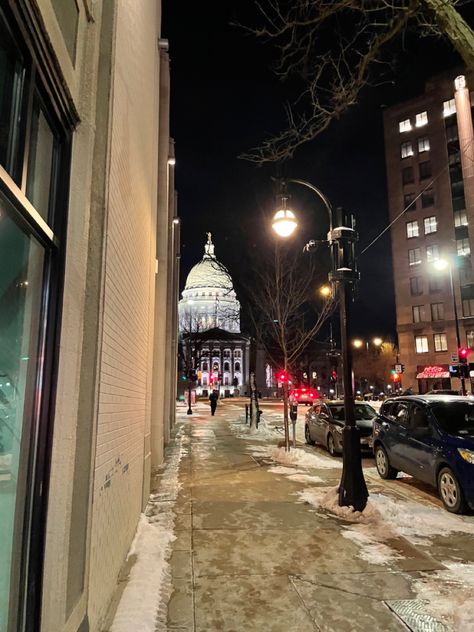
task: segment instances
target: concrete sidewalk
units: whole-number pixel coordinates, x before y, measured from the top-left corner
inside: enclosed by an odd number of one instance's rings
[[[416,547],[403,537],[394,537],[386,543],[395,553],[388,563],[377,563],[363,558],[360,543],[343,536],[348,524],[345,520],[301,500],[297,494],[308,487],[308,482],[276,474],[269,459],[251,455],[248,446],[259,443],[248,436],[244,439],[236,437],[234,422],[243,416],[236,404],[220,403],[215,417],[211,417],[207,406],[200,406],[193,416],[181,415],[178,430],[180,439],[187,447],[179,465],[180,490],[174,506],[176,537],[170,562],[172,577],[172,593],[168,603],[167,630],[186,632],[237,632],[258,631],[267,632],[362,631],[451,630],[427,612],[414,587],[418,577],[445,569],[439,558],[429,553],[427,547]],[[322,487],[337,486],[341,473],[339,461],[330,465],[312,472]],[[157,474],[154,492],[159,492],[161,481]]]

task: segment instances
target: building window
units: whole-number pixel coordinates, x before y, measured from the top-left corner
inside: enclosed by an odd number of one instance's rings
[[[411,249],[408,251],[409,263],[410,266],[416,265],[421,263],[421,252],[420,248],[414,248],[416,249]]]
[[[234,358],[240,358],[241,356],[241,350],[237,349],[235,350],[234,351]]]
[[[228,372],[229,370],[230,372],[230,366],[229,362],[225,361],[223,366],[223,370]]]
[[[424,306],[422,305],[418,306],[412,306],[412,317],[413,323],[417,323],[425,321],[425,317]]]
[[[418,139],[418,152],[421,153],[425,152],[430,150],[430,145],[429,138],[427,137],[422,137]]]
[[[448,350],[447,343],[447,337],[445,333],[440,333],[442,334],[434,334],[433,339],[434,337],[434,346],[435,352],[444,352]]]
[[[228,376],[224,376],[224,385],[227,386],[229,385],[229,378]]]
[[[237,372],[240,372],[241,368],[240,367],[240,362],[235,362],[234,370]]]
[[[428,122],[428,118],[427,111],[423,111],[423,112],[416,114],[416,118],[415,123],[416,127],[421,127],[427,124]]]
[[[402,170],[402,181],[404,185],[406,184],[410,184],[414,182],[414,170],[412,166],[408,167],[407,167]]]
[[[408,141],[401,144],[401,159],[413,156],[413,146],[411,141]]]
[[[454,100],[454,98],[443,102],[443,116],[446,117],[450,116],[456,112],[455,98]]]
[[[472,349],[474,348],[474,331],[470,330],[472,331],[467,331],[466,334],[467,346]]]
[[[470,254],[470,247],[469,238],[464,238],[460,239],[457,239],[456,242],[457,250],[457,254],[460,256],[466,256]]]
[[[208,385],[208,381],[207,376],[204,376],[202,379],[202,384],[203,386],[207,386]]]
[[[419,164],[419,172],[420,180],[422,180],[431,177],[432,174],[431,163],[430,161],[424,161]]]
[[[45,509],[45,499],[40,487],[48,484],[47,464],[51,447],[47,431],[49,421],[43,402],[52,401],[54,341],[59,325],[54,304],[61,290],[60,263],[64,252],[63,237],[67,225],[68,175],[71,129],[57,114],[61,109],[43,92],[42,77],[51,80],[54,94],[57,87],[45,68],[38,68],[24,46],[20,51],[21,33],[15,31],[15,23],[4,24],[4,2],[0,14],[0,215],[0,472],[0,531],[2,535],[0,571],[0,630],[26,629],[27,625],[36,628],[28,593],[20,604],[20,578],[24,570],[25,578],[36,573],[32,560],[37,558],[44,543],[39,531],[31,532],[28,508],[35,506],[40,516]],[[83,552],[79,543],[78,560]]]
[[[455,211],[454,216],[454,223],[455,227],[467,226],[468,225],[467,214],[465,209],[461,210]]]
[[[405,119],[407,120],[400,121],[399,124],[399,132],[401,133],[410,131],[412,128],[411,124],[410,119]]]
[[[436,293],[442,291],[443,287],[443,283],[442,279],[439,275],[435,274],[429,276],[429,292],[432,293]]]
[[[404,210],[416,210],[416,194],[414,193],[409,193],[404,195]]]
[[[465,286],[473,284],[473,273],[472,269],[470,265],[466,266],[463,266],[459,268],[459,278],[460,284],[461,286]]]
[[[406,225],[406,230],[407,238],[414,238],[419,236],[419,232],[418,221],[414,220],[416,221],[407,222]]]
[[[423,294],[423,277],[411,277],[410,280],[410,292],[412,296],[415,296]]]
[[[467,317],[470,316],[474,316],[474,299],[463,299],[462,303],[463,311],[463,316]]]
[[[450,123],[450,125],[446,127],[446,139],[448,143],[454,143],[458,141],[458,129],[456,124],[452,125]],[[458,150],[454,155],[460,157]]]
[[[431,315],[432,321],[437,321],[444,320],[444,303],[432,303],[431,306]]]
[[[439,248],[437,244],[433,244],[426,247],[426,252],[427,262],[430,263],[438,259],[439,259]]]
[[[208,362],[206,361],[202,363],[202,371],[208,371]]]
[[[415,336],[415,345],[416,353],[420,354],[423,353],[427,353],[429,352],[428,341],[428,337],[426,336]]]
[[[422,207],[424,208],[429,207],[434,205],[434,191],[431,187],[422,192],[421,198],[422,200]]]
[[[432,233],[437,232],[437,221],[435,216],[430,216],[432,217],[425,218],[424,221],[424,229],[425,235]]]

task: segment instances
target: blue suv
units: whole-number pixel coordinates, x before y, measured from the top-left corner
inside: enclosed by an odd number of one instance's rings
[[[373,425],[373,446],[378,473],[384,479],[396,478],[398,471],[403,471],[437,488],[444,505],[448,511],[455,513],[463,513],[467,506],[474,510],[474,400],[449,395],[422,395],[393,398],[384,402]]]

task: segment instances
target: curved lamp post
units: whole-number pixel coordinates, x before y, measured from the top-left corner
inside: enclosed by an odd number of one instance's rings
[[[352,351],[350,343],[349,314],[353,287],[359,277],[356,267],[354,245],[358,238],[353,217],[348,215],[340,208],[333,210],[329,201],[319,189],[307,181],[296,179],[281,180],[281,190],[280,195],[281,207],[274,215],[272,226],[277,235],[289,237],[297,227],[296,215],[287,208],[286,183],[299,184],[313,191],[323,203],[328,213],[329,227],[328,237],[331,259],[331,270],[328,278],[338,295],[341,335],[341,349],[342,353],[345,423],[343,430],[343,472],[338,492],[340,506],[351,506],[358,511],[363,511],[367,503],[368,491],[363,474],[360,447],[360,432],[355,422],[354,399],[352,373]]]

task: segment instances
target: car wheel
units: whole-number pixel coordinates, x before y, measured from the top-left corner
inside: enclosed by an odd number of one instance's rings
[[[385,450],[381,445],[377,445],[375,449],[375,455],[376,467],[379,474],[382,479],[395,479],[398,473],[398,471],[390,465],[389,461],[388,456]]]
[[[305,425],[305,437],[306,443],[310,445],[314,445],[315,442],[311,439],[310,431],[308,425]]]
[[[334,439],[333,435],[331,433],[328,435],[327,442],[327,447],[328,451],[331,456],[336,456],[337,452],[336,451]]]
[[[441,469],[438,475],[438,488],[439,494],[444,505],[447,510],[453,513],[463,513],[465,509],[465,502],[462,490],[456,477],[451,469],[447,467]]]

